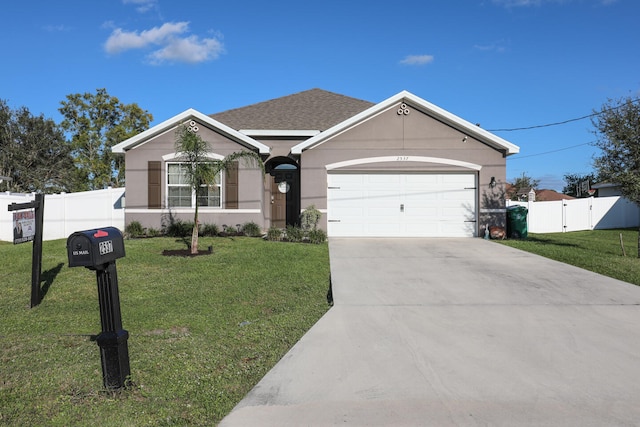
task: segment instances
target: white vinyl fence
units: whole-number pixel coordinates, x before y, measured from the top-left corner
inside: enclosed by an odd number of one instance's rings
[[[567,232],[585,230],[624,228],[637,227],[640,223],[640,208],[629,200],[619,196],[612,197],[595,197],[568,200],[554,201],[521,202],[507,201],[507,206],[519,205],[528,208],[527,224],[528,232],[535,233],[544,233]]]
[[[124,231],[125,222],[124,215],[124,188],[109,188],[104,190],[73,193],[47,194],[44,198],[44,213],[43,240],[51,240],[67,238],[72,232],[103,227],[112,226]],[[13,212],[7,210],[10,203],[27,203],[35,200],[35,194],[8,193],[0,193],[0,240],[7,241],[13,241]]]
[[[637,227],[640,223],[640,207],[624,198],[617,196],[554,201],[524,202],[507,201],[507,206],[521,205],[528,208],[528,231],[534,233],[548,233],[587,230]],[[43,240],[52,240],[66,238],[75,231],[111,226],[124,230],[125,223],[124,210],[125,199],[124,188],[109,188],[109,189],[86,192],[45,195]],[[0,193],[0,240],[13,241],[13,213],[6,208],[12,203],[26,203],[35,199],[35,194],[8,193]]]

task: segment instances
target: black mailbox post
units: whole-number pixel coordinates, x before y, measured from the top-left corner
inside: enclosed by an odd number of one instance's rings
[[[100,347],[104,387],[108,389],[118,389],[127,386],[130,369],[127,340],[128,332],[122,328],[117,274],[115,260],[125,256],[123,236],[117,228],[111,227],[75,232],[67,238],[67,248],[69,267],[83,266],[96,272],[102,332],[97,336],[97,342]]]

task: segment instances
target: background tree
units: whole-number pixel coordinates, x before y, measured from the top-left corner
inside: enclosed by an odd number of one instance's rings
[[[198,195],[203,187],[214,185],[223,172],[231,168],[239,158],[248,162],[259,165],[264,174],[264,165],[261,158],[257,153],[250,151],[242,151],[231,153],[221,160],[214,160],[209,157],[210,150],[208,142],[204,140],[197,134],[189,130],[187,126],[180,126],[176,132],[176,141],[175,145],[176,153],[180,155],[177,159],[185,165],[185,177],[193,193]],[[198,216],[200,203],[197,196],[196,198],[191,243],[191,254],[198,254],[198,241],[199,221]]]
[[[90,190],[102,189],[109,186],[116,187],[124,185],[124,158],[113,154],[110,150],[112,146],[147,129],[153,119],[152,115],[135,104],[123,104],[115,97],[110,96],[105,89],[98,89],[95,94],[88,93],[67,95],[67,100],[60,102],[62,106],[59,110],[65,119],[61,122],[62,128],[70,134],[72,150],[72,154],[78,173],[77,177],[79,189]]]
[[[602,179],[619,185],[622,193],[626,198],[640,205],[640,102],[628,98],[620,101],[605,103],[599,113],[592,120],[598,140],[595,144],[601,151],[601,155],[594,158],[594,164],[599,174]],[[638,233],[638,257],[640,257],[640,227]]]
[[[536,180],[528,176],[523,172],[522,176],[515,179],[511,186],[507,191],[508,197],[512,200],[519,200],[522,194],[527,194],[532,189],[536,189],[539,184],[539,180]]]
[[[32,192],[55,193],[63,191],[71,191],[73,187],[74,164],[70,154],[70,148],[61,129],[50,119],[46,119],[43,115],[33,116],[27,108],[23,107],[13,110],[9,107],[5,101],[0,100],[0,176],[12,177],[12,181],[0,184],[4,189],[17,192]]]
[[[589,197],[588,193],[580,190],[579,187],[582,182],[588,181],[590,186],[599,181],[597,177],[592,173],[584,175],[578,174],[565,174],[563,178],[566,184],[561,193],[574,197],[584,198]]]

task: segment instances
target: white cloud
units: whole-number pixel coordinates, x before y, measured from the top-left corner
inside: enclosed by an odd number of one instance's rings
[[[152,63],[157,64],[167,61],[173,62],[199,63],[218,58],[223,51],[223,45],[218,40],[209,38],[200,40],[197,36],[192,36],[185,38],[173,40],[163,48],[152,53],[150,56]]]
[[[222,43],[216,38],[206,38],[202,39],[194,35],[187,35],[189,28],[189,22],[179,22],[175,23],[166,23],[161,26],[140,32],[136,31],[126,31],[120,28],[115,28],[105,43],[104,48],[109,54],[115,54],[134,49],[143,49],[153,45],[162,47],[148,56],[153,64],[159,64],[165,62],[178,62],[197,63],[215,59],[224,51]]]
[[[492,0],[492,3],[497,5],[507,7],[505,8],[519,7],[540,6],[544,4],[554,3],[557,4],[563,4],[575,2],[578,0]],[[613,4],[619,0],[595,0],[596,2],[601,4],[605,6]]]
[[[521,7],[540,6],[544,4],[560,4],[571,3],[577,0],[492,0],[493,3],[508,8],[517,7]],[[615,1],[617,0],[599,0],[605,3]]]
[[[401,59],[400,64],[407,65],[423,65],[428,64],[434,61],[434,56],[430,55],[409,55],[402,60]]]
[[[139,6],[135,9],[139,12],[143,13],[155,8],[156,6],[157,0],[122,0],[124,5],[125,4],[132,4],[137,5]]]
[[[479,44],[473,45],[474,49],[482,51],[489,52],[503,53],[507,50],[504,44],[504,41],[499,41],[494,43],[486,44]]]
[[[541,5],[544,0],[492,0],[494,4],[507,7],[518,7],[537,6]],[[554,1],[556,0],[551,0]]]
[[[180,22],[176,23],[166,23],[159,27],[155,27],[149,30],[145,30],[138,34],[136,31],[130,32],[125,31],[120,28],[116,28],[109,37],[105,44],[105,48],[108,53],[118,53],[126,50],[142,48],[150,44],[163,44],[170,40],[175,35],[185,33],[188,29],[188,22]]]
[[[44,30],[50,32],[63,32],[70,31],[70,28],[62,24],[58,25],[48,25],[44,27]]]

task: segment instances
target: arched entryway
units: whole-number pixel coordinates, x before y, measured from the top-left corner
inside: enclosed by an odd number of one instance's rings
[[[269,205],[271,226],[283,228],[289,225],[296,225],[299,223],[300,207],[300,177],[298,165],[295,161],[287,157],[276,157],[266,162],[265,169],[270,178],[270,197],[266,200]]]

